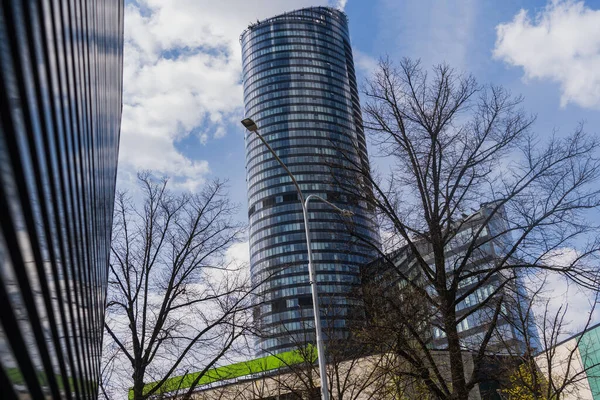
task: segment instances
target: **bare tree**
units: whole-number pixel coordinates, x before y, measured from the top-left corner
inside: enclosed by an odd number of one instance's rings
[[[396,326],[395,340],[381,340],[397,355],[400,373],[408,379],[417,379],[435,399],[467,399],[471,391],[486,378],[482,373],[491,354],[500,354],[503,335],[515,318],[513,311],[516,305],[527,300],[520,281],[526,276],[546,271],[559,273],[577,285],[594,290],[598,287],[599,228],[593,217],[600,208],[598,139],[585,133],[580,124],[571,135],[539,137],[530,132],[535,119],[521,109],[522,99],[497,86],[480,86],[472,76],[459,74],[446,65],[437,65],[429,75],[419,63],[406,59],[397,65],[382,59],[376,72],[365,86],[365,128],[370,140],[389,161],[390,171],[383,176],[372,172],[364,162],[349,155],[336,167],[361,176],[351,195],[377,212],[383,232],[403,245],[402,250],[385,254],[375,242],[370,245],[381,254],[381,262],[394,271],[397,281],[417,309],[397,304],[398,296],[386,296],[379,300],[389,300],[387,309],[398,313],[386,320]],[[554,254],[564,248],[573,249],[577,256],[568,263],[555,262]],[[472,319],[477,319],[476,340],[465,341]],[[425,321],[415,324],[415,313],[422,313]]]
[[[250,288],[246,277],[237,270],[229,268],[224,257],[229,246],[239,240],[242,226],[231,221],[235,208],[226,196],[224,183],[217,181],[206,183],[198,194],[170,192],[167,179],[156,180],[149,172],[137,175],[143,198],[141,204],[133,201],[124,193],[119,193],[116,199],[105,328],[107,333],[128,363],[131,376],[133,398],[137,400],[155,397],[165,391],[169,378],[192,371],[200,371],[186,387],[188,397],[206,371],[210,370],[250,327]]]

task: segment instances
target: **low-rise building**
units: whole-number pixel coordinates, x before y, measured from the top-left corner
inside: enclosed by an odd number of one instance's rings
[[[600,324],[597,324],[576,335],[569,338],[541,352],[535,357],[535,361],[545,379],[545,384],[551,383],[560,392],[560,399],[567,400],[600,400]]]

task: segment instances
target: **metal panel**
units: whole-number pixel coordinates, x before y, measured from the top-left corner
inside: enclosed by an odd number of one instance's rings
[[[105,298],[122,103],[123,3],[119,1],[33,1],[5,0],[0,9],[0,382],[3,398],[97,398]]]

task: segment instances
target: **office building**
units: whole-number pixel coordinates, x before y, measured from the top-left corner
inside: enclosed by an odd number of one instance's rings
[[[457,326],[462,345],[465,351],[478,351],[493,317],[497,302],[488,298],[497,299],[502,298],[503,302],[493,335],[487,347],[487,354],[510,355],[522,355],[529,345],[531,350],[539,350],[541,346],[532,311],[528,307],[529,301],[522,278],[517,271],[508,269],[494,274],[483,280],[484,274],[476,271],[488,270],[505,257],[512,243],[503,206],[492,214],[495,204],[484,204],[479,210],[455,222],[456,232],[445,250],[445,267],[448,272],[448,281],[454,279],[453,269],[461,264],[466,256],[466,267],[461,276],[470,275],[459,282],[456,298],[464,298],[455,306],[457,319],[462,318]],[[409,279],[426,288],[430,295],[435,297],[435,292],[428,282],[417,262],[417,258],[407,245],[391,253],[386,260],[380,258],[363,269],[363,282],[381,284],[392,289],[387,293],[394,296],[398,293],[401,297]],[[436,310],[423,310],[422,315],[430,315],[421,335],[423,340],[429,343],[430,348],[442,350],[446,348],[446,334],[441,327],[442,323],[436,315]],[[416,241],[417,249],[425,261],[433,266],[434,260],[428,243]],[[430,304],[423,298],[419,304]]]
[[[369,209],[346,192],[357,184],[357,180],[347,174],[340,186],[332,183],[344,174],[339,171],[332,173],[332,165],[342,165],[346,156],[359,163],[367,163],[367,154],[346,15],[337,9],[316,7],[289,12],[251,25],[241,34],[245,115],[257,123],[259,130],[295,176],[305,196],[314,193],[354,212],[353,223],[362,236],[377,241],[378,237]],[[296,190],[287,174],[256,136],[249,134],[246,139],[246,168],[250,230],[251,273],[254,282],[263,282],[260,291],[265,302],[256,312],[255,318],[265,335],[258,343],[259,353],[265,354],[293,349],[302,343],[315,341],[307,265],[307,253],[301,205]],[[308,206],[325,336],[343,337],[347,332],[347,317],[360,302],[349,298],[349,293],[359,285],[359,268],[373,258],[371,249],[353,242],[346,232],[342,217],[328,205],[315,201]]]
[[[5,0],[0,8],[0,346],[0,390],[2,399],[97,398],[103,327],[122,102],[123,6],[122,1],[36,2]]]

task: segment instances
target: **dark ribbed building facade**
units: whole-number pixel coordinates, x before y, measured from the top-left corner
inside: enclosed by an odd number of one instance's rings
[[[241,36],[243,60],[245,115],[257,123],[259,130],[295,176],[305,196],[313,193],[355,213],[352,220],[354,230],[376,243],[379,237],[372,217],[366,206],[349,194],[358,182],[347,173],[332,171],[332,165],[342,165],[347,158],[359,163],[368,163],[346,14],[332,8],[316,7],[289,12],[251,25]],[[255,319],[264,334],[257,346],[260,354],[284,351],[314,340],[314,329],[307,264],[307,254],[301,205],[296,190],[287,174],[256,136],[250,133],[246,140],[246,166],[250,231],[251,274],[254,282],[263,282],[260,287],[262,305],[256,309]],[[362,304],[350,294],[360,283],[360,267],[373,258],[373,251],[354,242],[348,234],[342,217],[328,205],[315,201],[308,205],[325,338],[342,338],[348,334],[348,318]]]
[[[122,1],[52,1],[44,2],[5,0],[0,9],[0,398],[5,399],[84,399],[97,399],[111,231],[122,102],[123,7]]]

